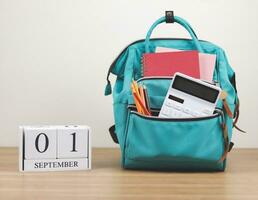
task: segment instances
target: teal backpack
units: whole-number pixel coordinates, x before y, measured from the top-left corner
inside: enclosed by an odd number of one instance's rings
[[[235,74],[228,62],[224,51],[216,45],[206,41],[198,40],[196,35],[188,22],[178,16],[173,16],[172,22],[176,22],[185,28],[189,33],[192,39],[166,38],[160,38],[150,39],[151,33],[158,24],[165,22],[170,22],[168,18],[164,16],[159,19],[152,25],[147,34],[145,40],[139,40],[127,46],[114,61],[110,67],[107,77],[107,84],[105,90],[105,95],[109,95],[112,93],[111,84],[109,78],[110,73],[116,75],[116,81],[113,90],[113,102],[115,125],[110,127],[109,131],[114,141],[120,145],[122,158],[121,162],[123,167],[127,169],[160,170],[183,171],[224,171],[226,164],[226,156],[234,144],[231,142],[232,130],[238,118],[239,108],[239,102],[235,82]],[[228,106],[225,107],[222,100],[219,101],[216,111],[212,116],[195,118],[175,119],[177,118],[160,118],[156,117],[162,105],[172,79],[168,77],[142,77],[141,72],[141,60],[143,53],[150,52],[154,52],[157,46],[187,50],[191,50],[196,49],[200,52],[212,54],[216,54],[216,64],[213,79],[227,94],[226,101]],[[154,116],[145,116],[136,112],[135,106],[130,86],[133,78],[139,83],[144,83],[148,91],[151,110]],[[228,115],[232,112],[232,116]]]

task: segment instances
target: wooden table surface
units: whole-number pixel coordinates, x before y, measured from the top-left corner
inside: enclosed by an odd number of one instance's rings
[[[226,172],[206,173],[186,173],[164,172],[153,172],[125,170],[121,169],[120,164],[120,153],[118,149],[110,148],[93,149],[93,169],[89,171],[58,172],[24,173],[18,172],[18,150],[15,148],[0,148],[0,200],[15,199],[19,199],[23,200],[27,199],[36,200],[42,199],[46,200],[53,199],[71,200],[84,199],[124,199],[171,199],[175,200],[212,199],[227,199],[238,200],[258,199],[258,149],[233,149],[228,158],[228,166]]]

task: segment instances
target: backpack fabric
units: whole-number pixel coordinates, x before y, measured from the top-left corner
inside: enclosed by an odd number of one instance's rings
[[[204,53],[216,54],[216,64],[213,79],[227,94],[226,100],[232,113],[236,113],[238,106],[238,100],[235,82],[235,74],[228,62],[224,50],[218,46],[208,41],[198,40],[191,26],[182,18],[175,16],[173,21],[178,23],[184,27],[189,33],[192,39],[166,38],[161,38],[149,39],[154,28],[159,24],[166,21],[165,17],[162,17],[153,24],[147,34],[145,40],[139,40],[127,46],[115,60],[112,64],[108,72],[107,81],[108,83],[105,90],[105,95],[111,94],[111,84],[109,80],[110,73],[116,75],[116,80],[113,90],[113,105],[115,125],[110,128],[114,140],[119,143],[122,157],[121,162],[122,166],[127,169],[162,170],[170,170],[179,171],[183,170],[192,171],[224,171],[226,164],[226,155],[230,148],[230,144],[232,136],[233,123],[233,119],[228,116],[223,106],[222,100],[220,100],[217,106],[217,111],[213,116],[185,119],[166,119],[153,116],[145,116],[136,112],[130,86],[133,78],[139,83],[143,83],[147,87],[151,109],[153,113],[158,113],[162,105],[171,81],[173,77],[142,77],[141,68],[141,63],[142,55],[147,52],[154,52],[157,46],[186,50],[197,50]]]

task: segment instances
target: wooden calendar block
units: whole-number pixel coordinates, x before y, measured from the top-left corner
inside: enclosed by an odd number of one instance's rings
[[[84,126],[62,126],[64,127],[59,127],[57,134],[58,142],[58,150],[57,157],[60,158],[74,158],[87,157],[88,153],[88,149],[89,137],[89,128],[88,128]]]
[[[91,169],[91,129],[87,126],[70,126],[26,126],[20,127],[20,139],[19,162],[19,167],[20,171],[51,171],[72,170],[76,170]]]
[[[51,127],[26,127],[24,133],[24,141],[27,141],[24,143],[25,151],[25,159],[45,159],[43,158],[49,159],[53,158],[52,159],[56,158],[57,152],[56,146],[57,138],[57,130]]]

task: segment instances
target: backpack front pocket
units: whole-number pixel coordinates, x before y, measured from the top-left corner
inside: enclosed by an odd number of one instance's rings
[[[175,119],[161,118],[153,116],[151,117],[142,115],[130,109],[128,118],[124,154],[124,168],[160,169],[195,170],[201,169],[214,170],[224,170],[224,162],[218,162],[224,151],[224,145],[223,134],[221,126],[221,115],[217,113],[211,116],[205,117],[195,118]]]

